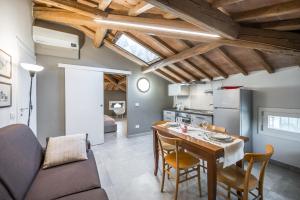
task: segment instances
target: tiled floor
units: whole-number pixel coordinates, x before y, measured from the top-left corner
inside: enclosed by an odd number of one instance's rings
[[[102,186],[107,192],[110,200],[172,200],[175,189],[174,180],[166,180],[165,189],[164,193],[160,193],[160,185],[161,173],[156,178],[153,174],[153,163],[152,140],[152,136],[150,133],[147,135],[129,138],[124,137],[120,131],[117,133],[105,134],[105,144],[92,147],[96,158]],[[267,171],[265,182],[265,199],[270,200],[296,200],[300,199],[300,174],[285,169],[274,165],[269,165]],[[189,181],[180,185],[179,200],[207,199],[206,178],[206,174],[202,173],[202,186],[203,196],[200,198],[198,193],[196,180]],[[222,189],[218,188],[219,192],[222,192]],[[218,199],[225,199],[220,196]]]

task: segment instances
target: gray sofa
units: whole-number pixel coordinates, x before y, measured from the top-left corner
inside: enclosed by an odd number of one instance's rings
[[[89,148],[88,152],[88,160],[71,163],[51,168],[44,170],[40,168],[43,161],[44,153],[42,147],[30,129],[24,125],[16,124],[18,125],[11,125],[0,129],[0,200],[51,200],[55,199],[64,200],[108,200],[106,193],[101,187],[96,164],[93,153]]]

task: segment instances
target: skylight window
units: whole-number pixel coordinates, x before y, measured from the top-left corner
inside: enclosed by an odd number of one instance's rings
[[[125,34],[121,34],[115,43],[117,46],[121,48],[140,59],[148,64],[150,64],[162,58],[155,53],[139,43]]]

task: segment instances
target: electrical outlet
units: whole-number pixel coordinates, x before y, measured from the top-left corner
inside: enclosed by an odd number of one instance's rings
[[[136,125],[135,126],[136,129],[140,128],[140,125],[138,124]]]
[[[12,111],[10,114],[10,120],[14,120],[15,119],[15,115]]]

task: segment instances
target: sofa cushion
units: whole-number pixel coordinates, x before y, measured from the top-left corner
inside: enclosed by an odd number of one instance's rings
[[[29,191],[26,196],[25,200],[47,200],[54,199],[68,195],[100,187],[100,183],[97,168],[93,154],[90,149],[87,154],[88,156],[88,160],[80,161],[58,166],[52,168],[46,169],[41,169],[38,173]]]
[[[43,165],[43,169],[44,169],[60,165],[65,164],[76,161],[85,160],[87,159],[87,150],[86,135],[84,134],[77,134],[73,135],[54,137],[50,137],[48,142],[47,145],[44,162]]]
[[[98,188],[100,189],[95,189],[79,193],[78,193],[71,195],[56,199],[59,200],[108,200],[107,194],[106,194],[105,190]]]
[[[3,183],[2,185],[0,181],[0,200],[12,200],[12,198],[10,194],[9,194],[7,190],[4,186]]]
[[[35,177],[40,168],[42,160],[43,154],[43,150],[37,139],[32,132],[28,126],[24,125],[16,124],[18,125],[11,125],[0,129],[0,179],[2,183],[7,189],[8,191],[15,200],[19,200],[23,199]]]

